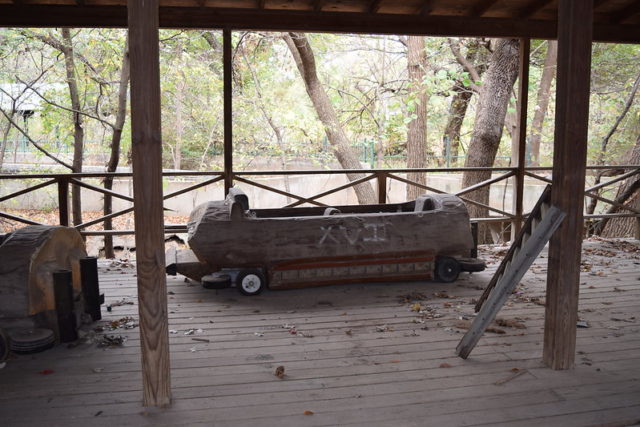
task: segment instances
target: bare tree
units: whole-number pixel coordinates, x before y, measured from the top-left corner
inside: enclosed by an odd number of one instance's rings
[[[289,33],[284,35],[284,39],[293,57],[304,82],[306,90],[318,116],[324,127],[325,132],[335,155],[343,169],[358,169],[362,167],[354,151],[351,147],[343,128],[324,88],[318,77],[314,53],[308,40],[304,33]],[[369,183],[363,183],[353,186],[360,204],[368,204],[375,203],[376,199],[373,189]],[[347,174],[350,181],[364,178],[364,174],[354,173]]]
[[[514,84],[517,78],[518,72],[519,42],[515,39],[498,39],[495,44],[494,50],[490,60],[490,64],[484,77],[475,118],[474,129],[468,151],[465,167],[492,167],[501,141],[509,101]],[[467,171],[463,174],[462,185],[465,188],[489,179],[491,175],[491,171]],[[489,205],[489,187],[484,187],[467,194],[469,198],[484,205]],[[486,216],[489,211],[485,208],[470,204],[469,210],[471,217],[477,217]]]
[[[636,230],[638,218],[604,218],[597,223],[594,227],[594,233],[599,234],[605,237],[618,237],[633,236]],[[625,181],[619,188],[617,192],[615,201],[620,204],[626,205],[636,210],[640,210],[640,176],[636,174]],[[640,134],[635,144],[628,157],[628,163],[632,165],[640,165]],[[606,212],[609,214],[619,212],[620,208],[614,205]]]
[[[531,152],[531,166],[540,166],[540,149],[543,126],[548,108],[551,92],[551,86],[555,75],[557,60],[557,41],[549,40],[548,46],[537,96],[537,102],[531,127],[529,141]]]
[[[64,56],[65,68],[71,103],[74,128],[73,172],[78,173],[82,173],[84,144],[84,138],[83,117],[81,113],[81,106],[76,74],[76,70],[73,45],[69,28],[61,28],[62,42],[62,51]],[[72,212],[74,225],[82,224],[81,188],[75,184],[72,188]]]
[[[407,41],[407,66],[410,85],[415,98],[415,104],[414,118],[408,123],[407,140],[407,168],[425,168],[427,161],[426,155],[427,151],[427,106],[429,97],[424,84],[426,73],[427,60],[425,48],[424,37],[418,36],[408,36]],[[415,199],[424,192],[421,188],[411,185],[407,185],[406,197],[408,201]],[[419,184],[426,185],[426,173],[410,172],[406,178]]]
[[[632,105],[637,92],[640,88],[640,73],[636,78],[634,83],[628,96],[622,111],[617,117],[612,126],[602,140],[600,150],[598,153],[595,163],[597,165],[603,165],[611,137],[613,136],[631,108]],[[594,213],[598,203],[598,199],[592,198],[587,208],[587,213],[592,214]],[[594,181],[594,185],[598,185],[605,174],[612,172],[610,171],[604,170],[597,173]],[[600,189],[595,191],[600,195]],[[627,163],[627,161],[623,161],[623,163]]]
[[[449,109],[447,123],[443,135],[443,156],[449,155],[455,159],[459,154],[461,134],[461,130],[467,111],[469,103],[474,93],[479,89],[472,79],[481,77],[486,70],[489,52],[485,44],[482,39],[471,39],[466,43],[467,51],[465,56],[461,55],[459,44],[450,38],[449,42],[454,55],[462,67],[466,70],[469,75],[470,84],[465,84],[463,79],[457,79],[452,88],[452,92],[454,92]]]
[[[107,166],[107,172],[115,172],[118,166],[120,157],[120,147],[123,129],[126,119],[126,111],[128,86],[130,75],[130,65],[128,49],[128,37],[124,47],[119,83],[116,118],[112,128],[112,132],[110,156]],[[113,240],[111,235],[105,235],[104,241],[105,255],[106,259],[115,257],[113,246]],[[105,215],[112,213],[112,196],[105,193],[103,210]],[[110,191],[113,187],[113,177],[107,176],[104,181],[104,187]],[[111,218],[104,221],[105,230],[111,230],[113,225]]]

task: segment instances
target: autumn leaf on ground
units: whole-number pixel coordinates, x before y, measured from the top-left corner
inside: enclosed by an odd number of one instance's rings
[[[284,378],[285,374],[285,370],[284,366],[278,366],[275,371],[274,375],[279,378],[282,379]]]

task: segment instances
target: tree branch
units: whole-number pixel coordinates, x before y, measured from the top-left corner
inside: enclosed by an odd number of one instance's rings
[[[43,95],[36,89],[31,85],[22,81],[17,75],[16,78],[18,81],[26,86],[38,96],[47,103],[53,106],[64,110],[70,112],[79,114],[98,121],[108,126],[112,129],[115,129],[115,126],[111,123],[105,120],[98,117],[85,112],[72,109],[61,105],[50,100]]]
[[[476,92],[480,93],[480,88],[475,82],[481,81],[480,75],[476,69],[474,65],[469,62],[460,51],[459,44],[455,43],[453,39],[449,38],[448,40],[451,50],[459,64],[468,72],[471,77],[472,81],[470,87]]]
[[[1,107],[0,111],[9,122],[13,126],[33,145],[40,151],[45,155],[53,160],[57,163],[68,168],[73,171],[73,167],[69,164],[59,159],[51,154],[31,138]]]

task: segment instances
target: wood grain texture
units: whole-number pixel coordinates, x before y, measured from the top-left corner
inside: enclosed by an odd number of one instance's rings
[[[128,0],[131,71],[131,90],[132,158],[135,208],[134,213],[135,223],[137,276],[143,382],[143,404],[151,406],[166,406],[171,402],[167,299],[164,252],[161,125],[160,110],[161,103],[159,65],[158,14],[158,0]]]
[[[592,2],[577,0],[560,0],[555,135],[551,204],[559,208],[567,214],[563,223],[551,239],[549,253],[545,323],[544,362],[554,369],[568,369],[574,366],[581,252],[583,229],[583,192],[585,175],[588,123],[592,33]]]

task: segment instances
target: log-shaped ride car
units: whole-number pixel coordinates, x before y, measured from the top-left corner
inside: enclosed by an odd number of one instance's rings
[[[471,256],[475,248],[467,209],[459,198],[450,194],[424,195],[407,203],[324,207],[304,207],[273,209],[250,209],[247,197],[238,188],[232,188],[225,200],[208,202],[197,207],[191,214],[188,224],[188,250],[170,249],[167,253],[167,274],[180,273],[210,288],[236,287],[245,295],[257,295],[267,286],[271,289],[285,289],[359,282],[383,282],[436,279],[445,282],[455,281],[461,271],[484,271],[485,263]]]

